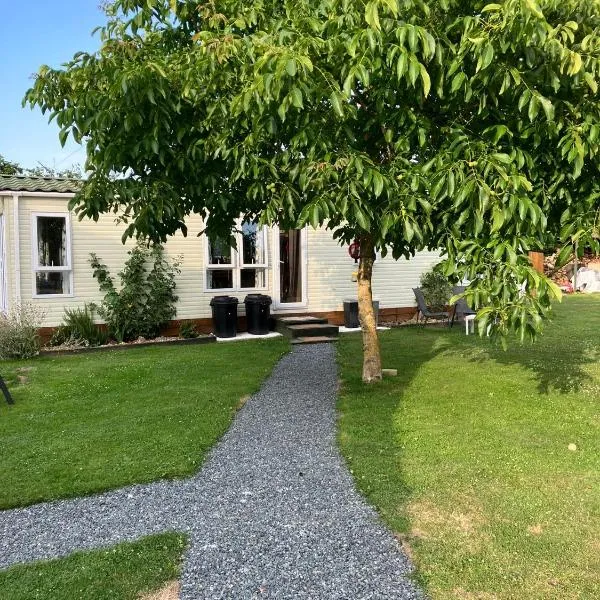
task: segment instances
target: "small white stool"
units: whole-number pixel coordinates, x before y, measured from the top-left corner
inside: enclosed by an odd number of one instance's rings
[[[464,317],[465,325],[465,329],[466,335],[469,335],[471,329],[471,333],[475,334],[475,321],[476,315],[465,315]]]

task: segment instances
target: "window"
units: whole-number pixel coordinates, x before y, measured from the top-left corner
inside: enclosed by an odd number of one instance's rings
[[[206,290],[239,290],[262,289],[266,288],[266,271],[267,267],[266,252],[266,230],[255,223],[243,222],[234,235],[237,244],[236,248],[231,247],[228,240],[207,240],[207,267]]]
[[[71,247],[69,213],[46,213],[33,215],[33,255],[34,297],[65,295],[72,295]]]

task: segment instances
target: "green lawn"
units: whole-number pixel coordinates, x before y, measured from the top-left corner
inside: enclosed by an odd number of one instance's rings
[[[226,430],[240,402],[256,391],[275,363],[289,347],[285,340],[265,340],[225,344],[155,347],[54,357],[42,357],[26,361],[0,362],[0,372],[8,382],[15,400],[14,407],[0,401],[0,509],[31,504],[45,500],[84,495],[128,484],[189,475],[198,469],[208,450]]]
[[[343,381],[340,399],[340,444],[358,484],[415,559],[419,578],[433,599],[598,599],[600,590],[600,298],[570,297],[555,309],[554,319],[536,345],[513,345],[505,352],[490,345],[489,340],[464,335],[464,329],[402,328],[381,335],[384,366],[398,369],[398,377],[367,388],[360,381],[360,338],[346,336],[339,344],[339,361]]]
[[[182,554],[186,543],[185,536],[173,533],[147,537],[138,542],[121,544],[107,549],[75,553],[66,558],[14,567],[0,572],[0,597],[4,600],[134,600],[142,593],[158,590],[167,582],[179,578]]]

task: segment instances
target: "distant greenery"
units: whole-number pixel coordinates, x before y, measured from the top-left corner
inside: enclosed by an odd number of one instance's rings
[[[285,340],[259,340],[235,344],[211,344],[190,346],[137,348],[55,357],[42,357],[26,361],[9,361],[2,364],[2,375],[7,381],[15,401],[12,407],[0,402],[0,436],[2,452],[0,463],[0,509],[31,504],[46,500],[84,495],[130,484],[190,475],[200,467],[208,451],[227,429],[241,400],[254,393],[289,346]]]
[[[41,163],[32,168],[24,168],[19,163],[10,161],[0,154],[0,174],[9,175],[23,175],[43,177],[52,177],[76,179],[81,179],[82,175],[81,166],[74,164],[70,167],[62,169],[58,169],[46,166]]]
[[[106,549],[74,553],[66,558],[26,565],[20,565],[0,572],[0,585],[2,600],[130,600],[138,598],[140,594],[158,589],[168,582],[180,576],[182,555],[186,544],[185,536],[173,533],[151,536],[133,543],[125,543]]]
[[[432,269],[422,274],[420,281],[426,304],[433,310],[444,310],[448,304],[452,294],[452,287],[448,279],[441,269],[439,265],[435,265]]]
[[[600,554],[598,544],[600,522],[600,426],[598,399],[600,395],[600,297],[569,297],[555,309],[554,320],[537,344],[513,345],[505,352],[477,336],[465,336],[460,326],[452,330],[401,328],[382,334],[384,366],[398,369],[398,375],[367,391],[358,377],[360,339],[344,336],[338,344],[342,386],[339,403],[340,417],[339,443],[358,485],[415,558],[419,578],[432,600],[490,599],[505,600],[592,599],[600,597]]]

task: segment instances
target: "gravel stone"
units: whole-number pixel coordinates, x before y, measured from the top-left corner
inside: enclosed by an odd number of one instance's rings
[[[412,567],[391,532],[384,527],[376,513],[357,492],[351,476],[337,448],[335,407],[337,375],[333,348],[329,343],[295,347],[277,366],[260,391],[246,403],[221,441],[214,447],[200,472],[190,479],[131,486],[103,494],[0,512],[0,569],[19,563],[64,556],[76,550],[99,548],[169,530],[183,531],[191,537],[184,560],[181,584],[181,600],[229,598],[325,599],[381,599],[408,600],[425,598],[410,578]]]

